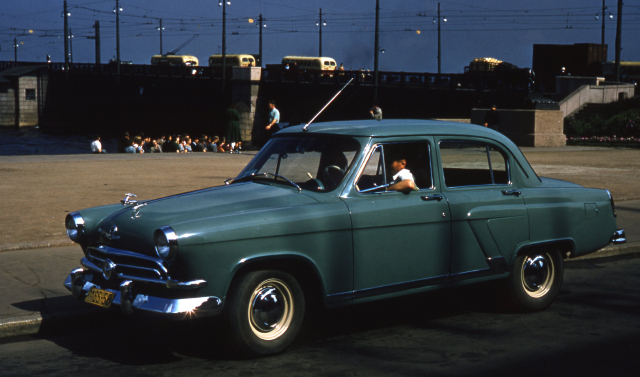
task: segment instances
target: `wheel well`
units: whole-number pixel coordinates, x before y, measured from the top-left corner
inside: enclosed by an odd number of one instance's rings
[[[555,241],[532,244],[525,246],[518,250],[516,256],[524,255],[528,254],[531,250],[558,250],[560,253],[563,259],[566,259],[570,253],[574,251],[574,243],[570,240],[559,240]]]
[[[232,286],[234,281],[243,274],[255,271],[264,270],[277,270],[285,272],[293,276],[298,282],[303,290],[307,304],[311,306],[325,306],[325,294],[321,280],[317,271],[310,263],[301,259],[291,258],[278,258],[276,259],[268,259],[253,261],[247,265],[242,267],[235,273],[230,286]]]

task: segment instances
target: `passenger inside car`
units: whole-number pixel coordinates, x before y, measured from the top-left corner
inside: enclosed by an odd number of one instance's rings
[[[416,185],[414,177],[410,170],[406,169],[407,163],[407,159],[406,157],[407,153],[401,144],[391,146],[385,150],[385,157],[388,163],[388,173],[391,175],[390,184],[387,188],[387,191],[400,191],[406,193],[419,190],[418,186]]]

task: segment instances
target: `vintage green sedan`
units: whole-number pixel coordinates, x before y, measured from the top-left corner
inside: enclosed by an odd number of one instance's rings
[[[490,280],[502,280],[512,305],[523,311],[542,310],[553,302],[563,281],[563,260],[596,251],[610,243],[625,242],[624,231],[617,229],[614,201],[607,190],[585,188],[569,182],[538,177],[519,150],[506,136],[484,127],[460,123],[419,120],[372,120],[324,123],[290,127],[278,132],[239,174],[224,185],[149,201],[136,201],[130,193],[118,204],[81,210],[67,215],[66,226],[69,237],[83,248],[82,267],[72,271],[64,284],[76,298],[104,307],[118,305],[125,314],[144,311],[186,318],[222,314],[229,325],[231,341],[251,356],[282,352],[294,339],[311,304],[334,307]]]

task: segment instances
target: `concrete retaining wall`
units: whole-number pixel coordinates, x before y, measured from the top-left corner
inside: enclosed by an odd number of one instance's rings
[[[561,110],[497,110],[500,115],[500,123],[497,130],[511,139],[517,146],[545,147],[552,146],[564,146],[566,143],[566,137],[563,133],[563,122],[564,116]],[[471,114],[471,123],[474,124],[482,125],[485,115],[490,109],[472,109]]]
[[[7,127],[11,127],[15,126],[15,90],[8,83],[4,83],[0,88],[0,126]]]
[[[0,87],[0,126],[9,127],[39,126],[41,110],[44,104],[45,95],[47,86],[47,77],[25,76],[16,79],[16,81],[8,82],[3,83]],[[16,116],[19,116],[19,122],[16,122]],[[16,85],[18,90],[16,96]]]

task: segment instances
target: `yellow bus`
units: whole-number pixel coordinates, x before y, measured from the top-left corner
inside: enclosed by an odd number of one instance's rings
[[[183,55],[154,55],[151,59],[151,65],[177,66],[198,66],[199,62],[195,56]]]
[[[620,61],[620,80],[623,82],[637,83],[640,82],[640,62],[636,61]],[[609,61],[607,62],[603,62],[602,65],[603,76],[608,80],[615,81],[615,61]]]
[[[283,67],[287,66],[292,67],[294,66],[298,69],[315,70],[332,71],[336,70],[336,62],[333,58],[327,57],[319,57],[297,56],[285,56],[282,60]]]
[[[236,66],[247,67],[252,67],[256,66],[256,62],[255,58],[251,55],[247,54],[239,54],[235,55],[225,55],[226,67],[232,67]],[[222,55],[211,55],[209,58],[209,67],[222,67]]]

